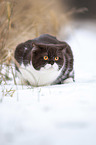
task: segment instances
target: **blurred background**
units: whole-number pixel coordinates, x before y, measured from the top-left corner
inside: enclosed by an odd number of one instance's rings
[[[77,14],[78,13],[74,14],[74,16],[75,18],[84,19],[82,20],[87,19],[96,19],[96,6],[95,8],[96,4],[96,1],[94,0],[89,1],[91,0],[62,0],[64,4],[68,5],[67,6],[67,10],[71,10],[69,9],[74,8],[80,9],[79,8],[85,7],[89,10],[88,11],[87,13],[79,13]]]

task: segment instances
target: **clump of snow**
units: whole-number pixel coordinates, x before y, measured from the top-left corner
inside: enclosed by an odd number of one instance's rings
[[[4,89],[12,90],[16,90],[12,98],[8,93],[6,96],[2,96],[2,87],[0,87],[0,145],[27,145],[25,144],[32,145],[96,145],[96,68],[95,64],[96,60],[96,49],[95,47],[96,35],[94,32],[84,28],[80,28],[75,30],[67,41],[73,49],[74,57],[75,78],[76,82],[72,83],[61,85],[50,86],[34,88],[26,86],[3,86]]]

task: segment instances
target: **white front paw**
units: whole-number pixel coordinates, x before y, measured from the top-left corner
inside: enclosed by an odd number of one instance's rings
[[[64,79],[63,83],[72,83],[73,82],[73,78],[69,78],[65,80]]]

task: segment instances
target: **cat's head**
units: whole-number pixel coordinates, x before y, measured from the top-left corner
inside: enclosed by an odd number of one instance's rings
[[[58,70],[62,68],[64,64],[64,60],[63,47],[58,44],[59,45],[55,44],[35,44],[34,42],[31,54],[31,62],[33,66],[36,70],[39,70],[43,68],[43,69],[47,69],[54,68],[56,70]]]

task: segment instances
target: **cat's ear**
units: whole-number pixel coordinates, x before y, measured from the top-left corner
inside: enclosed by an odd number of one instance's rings
[[[67,48],[68,49],[70,46],[66,43],[62,44],[59,44],[58,47],[60,51],[65,52]]]
[[[37,46],[33,41],[32,43],[32,47],[37,47]]]
[[[32,47],[38,47],[38,45],[36,43],[32,42]]]
[[[31,49],[36,50],[41,49],[41,50],[47,47],[46,46],[46,45],[42,43],[32,43],[33,48]]]
[[[35,51],[39,49],[38,45],[37,44],[32,42],[32,51]]]
[[[58,51],[62,51],[62,53],[65,49],[65,46],[61,45],[60,45],[56,48],[58,48]]]

